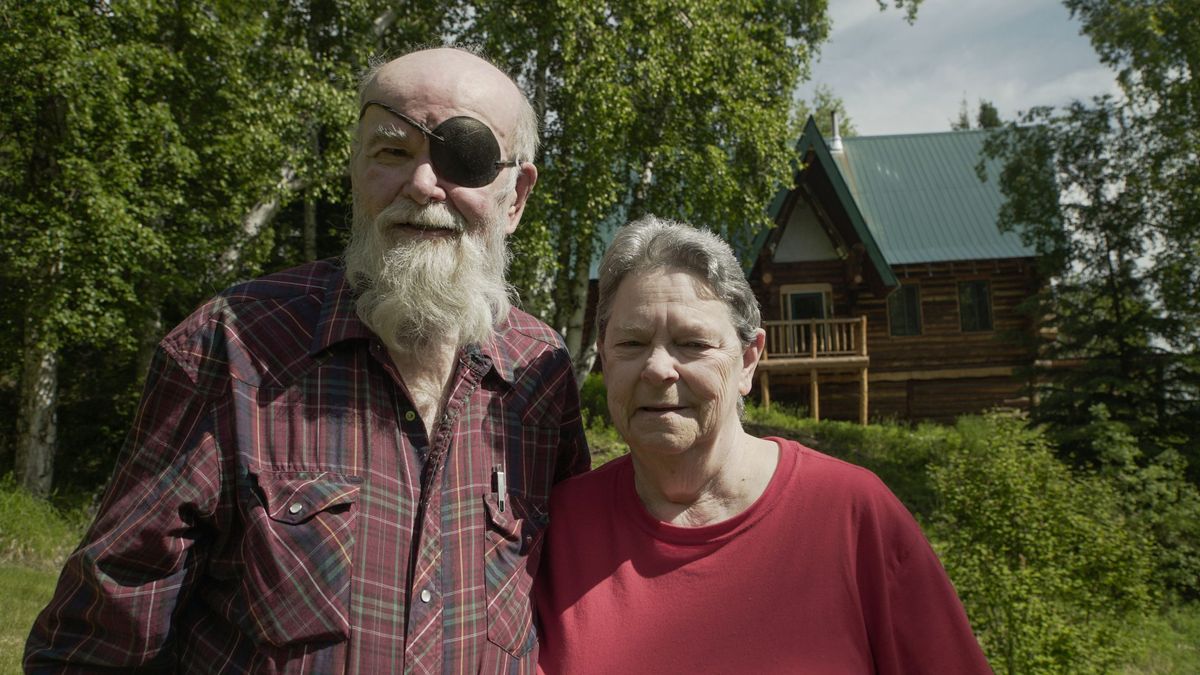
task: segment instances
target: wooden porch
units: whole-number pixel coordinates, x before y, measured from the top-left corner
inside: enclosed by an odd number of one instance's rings
[[[866,425],[868,416],[868,385],[867,318],[863,317],[852,318],[764,321],[762,326],[766,332],[766,348],[757,368],[763,407],[770,409],[770,373],[808,373],[810,386],[811,416],[820,420],[819,393],[819,372],[856,372],[859,385],[859,422]]]

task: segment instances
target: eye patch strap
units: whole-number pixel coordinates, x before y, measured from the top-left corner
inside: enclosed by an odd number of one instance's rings
[[[363,105],[360,111],[359,119],[360,121],[365,114],[366,109],[371,105],[376,105],[384,109],[390,113],[398,117],[410,125],[418,129],[425,136],[444,142],[445,139],[422,123],[399,111],[385,103],[375,100],[370,100]]]

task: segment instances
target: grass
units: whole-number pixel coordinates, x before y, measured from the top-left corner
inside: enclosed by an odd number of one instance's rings
[[[57,569],[79,542],[89,518],[83,507],[60,510],[47,501],[36,498],[24,490],[18,488],[9,474],[0,479],[0,564],[11,563],[50,570]]]
[[[1193,604],[1169,606],[1159,615],[1146,618],[1135,630],[1135,637],[1140,639],[1141,647],[1134,655],[1132,660],[1121,672],[1125,675],[1165,675],[1179,673],[1200,673],[1200,604]]]
[[[36,616],[49,600],[53,592],[58,575],[57,571],[35,568],[17,564],[3,563],[0,567],[0,673],[21,673],[21,662],[25,642]]]

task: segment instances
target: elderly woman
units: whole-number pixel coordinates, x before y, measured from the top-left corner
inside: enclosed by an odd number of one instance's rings
[[[553,492],[546,554],[535,592],[541,627],[540,670],[551,673],[990,673],[951,583],[913,518],[874,474],[784,439],[750,437],[739,419],[765,340],[757,303],[730,248],[714,234],[650,217],[621,229],[600,264],[598,340],[612,421],[631,448],[631,454],[562,484]]]

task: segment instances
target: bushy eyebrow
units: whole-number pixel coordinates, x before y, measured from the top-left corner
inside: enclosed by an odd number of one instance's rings
[[[373,132],[370,139],[373,142],[381,140],[404,141],[412,135],[398,126],[393,124],[380,124]]]

